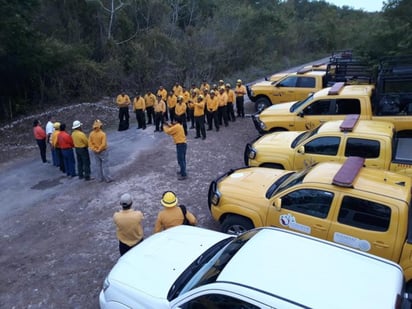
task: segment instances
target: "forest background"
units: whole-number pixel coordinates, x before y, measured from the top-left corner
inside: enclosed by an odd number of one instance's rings
[[[258,1],[234,0],[34,0],[17,1],[0,0],[0,114],[0,121],[7,121],[54,105],[58,106],[70,103],[99,100],[102,96],[113,96],[124,88],[130,96],[150,90],[154,91],[160,84],[169,88],[177,81],[188,86],[194,81],[197,85],[204,79],[210,82],[220,79],[233,83],[238,77],[247,82],[280,70],[315,59],[322,58],[337,50],[352,49],[357,55],[373,63],[383,56],[412,54],[412,0],[386,0],[381,12],[370,13],[345,6],[341,8],[322,1],[294,0],[262,0]]]

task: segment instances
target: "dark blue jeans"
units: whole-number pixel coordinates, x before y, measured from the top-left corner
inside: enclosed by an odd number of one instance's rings
[[[183,176],[187,176],[186,171],[186,156],[187,144],[185,143],[179,143],[181,144],[176,144],[177,158],[178,163],[180,167],[180,175]]]

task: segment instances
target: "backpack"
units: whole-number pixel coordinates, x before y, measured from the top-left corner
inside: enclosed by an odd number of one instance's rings
[[[183,205],[179,205],[180,208],[183,214],[184,218],[184,219],[182,224],[185,225],[191,225],[189,221],[186,216],[187,211],[185,206]]]

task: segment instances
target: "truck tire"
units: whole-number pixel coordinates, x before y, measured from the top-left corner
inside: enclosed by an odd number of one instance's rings
[[[223,221],[221,227],[222,232],[234,235],[238,235],[243,233],[249,230],[254,228],[254,226],[250,219],[241,216],[235,215],[228,215]]]
[[[259,98],[255,103],[255,108],[256,112],[260,112],[264,110],[266,108],[272,105],[270,101],[266,98],[262,97],[263,98]]]
[[[281,164],[271,163],[264,163],[260,165],[260,167],[264,167],[278,169],[284,170],[284,168]]]

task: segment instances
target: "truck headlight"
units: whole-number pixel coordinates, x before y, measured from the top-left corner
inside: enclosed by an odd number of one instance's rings
[[[103,283],[103,292],[104,292],[108,289],[110,285],[110,280],[109,282],[108,277],[106,277]]]
[[[251,159],[255,159],[256,157],[257,152],[256,149],[255,149],[251,147],[250,149],[249,147],[248,157]]]
[[[212,198],[211,199],[211,203],[216,206],[219,204],[221,196],[220,192],[217,189],[213,194]]]

